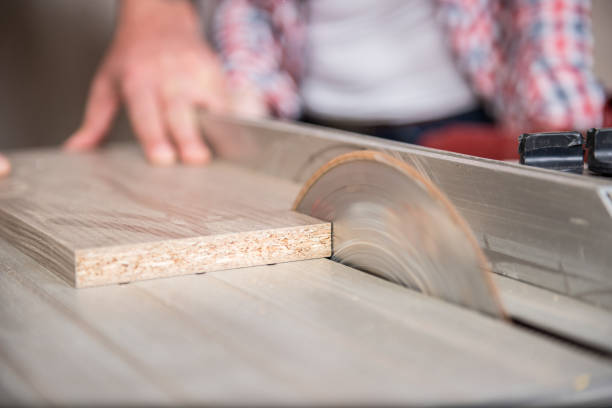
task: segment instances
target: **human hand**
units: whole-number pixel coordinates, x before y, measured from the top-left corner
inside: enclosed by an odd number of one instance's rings
[[[151,0],[147,1],[122,0],[118,25],[113,42],[92,83],[83,121],[79,129],[66,141],[65,146],[68,150],[89,150],[101,142],[110,128],[121,101],[125,103],[130,121],[147,157],[153,164],[166,165],[174,163],[178,155],[183,162],[191,164],[201,164],[210,160],[211,152],[200,136],[196,118],[196,108],[204,108],[214,112],[224,112],[227,107],[224,76],[216,57],[203,40],[198,23],[198,16],[188,0]]]
[[[238,86],[230,86],[230,109],[232,113],[238,116],[255,119],[256,118],[264,118],[270,116],[270,111],[263,95],[255,86],[248,84],[243,84]]]
[[[3,178],[9,175],[11,170],[11,166],[9,160],[4,155],[0,154],[0,178]]]

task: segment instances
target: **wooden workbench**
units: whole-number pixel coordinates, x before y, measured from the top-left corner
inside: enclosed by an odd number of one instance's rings
[[[0,246],[0,393],[5,401],[69,404],[98,403],[180,403],[281,404],[464,403],[580,398],[611,384],[612,368],[609,362],[517,327],[415,293],[328,260],[305,261],[134,283],[127,285],[75,290],[3,241]]]
[[[612,386],[612,365],[607,355],[595,353],[517,325],[495,319],[433,299],[326,259],[315,259],[81,289],[77,289],[44,264],[25,254],[4,239],[0,239],[0,403],[108,404],[242,404],[246,405],[291,404],[442,404],[575,402],[610,398]],[[532,299],[531,293],[513,287],[504,292],[508,302]],[[132,160],[143,160],[137,150],[129,149]],[[289,209],[291,196],[275,204]]]

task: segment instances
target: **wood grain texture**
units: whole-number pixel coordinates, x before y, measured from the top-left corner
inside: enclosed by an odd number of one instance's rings
[[[132,146],[118,146],[95,154],[71,155],[53,149],[19,152],[11,155],[15,173],[8,179],[0,182],[0,234],[77,287],[82,287],[233,268],[330,256],[330,224],[289,210],[293,199],[299,187],[293,183],[239,168],[223,162],[216,162],[205,168],[153,168],[147,165],[138,150]]]
[[[59,405],[306,405],[463,405],[529,402],[546,406],[569,399],[587,400],[595,394],[609,402],[612,391],[612,366],[609,360],[586,353],[515,326],[433,299],[325,259],[262,266],[95,288],[81,291],[73,289],[32,260],[0,239],[0,391],[0,403],[45,403]]]

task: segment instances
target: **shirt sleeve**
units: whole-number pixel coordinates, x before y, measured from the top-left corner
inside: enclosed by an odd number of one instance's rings
[[[497,117],[511,128],[524,130],[561,129],[584,129],[601,125],[604,105],[604,93],[593,73],[593,40],[591,28],[590,2],[585,0],[520,0],[510,3],[492,0],[439,0],[440,21],[448,32],[451,45],[459,66],[467,76],[477,93],[488,103]]]
[[[286,14],[291,12],[290,3],[267,1],[225,0],[220,5],[216,13],[214,26],[214,36],[230,85],[237,87],[244,85],[255,86],[263,95],[268,106],[275,115],[281,117],[296,117],[300,111],[300,105],[296,80],[284,66],[284,53],[282,41],[282,27],[278,27],[278,12],[284,12],[283,25],[288,20]],[[284,5],[284,10],[277,10]],[[297,19],[297,15],[291,17]]]

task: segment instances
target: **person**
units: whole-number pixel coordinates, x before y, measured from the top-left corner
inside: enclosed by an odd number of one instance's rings
[[[518,0],[507,2],[492,0],[349,0],[323,1],[226,0],[220,5],[215,22],[215,37],[230,86],[256,88],[263,115],[297,119],[417,144],[433,130],[457,123],[495,122],[509,134],[516,135],[526,131],[585,129],[601,125],[605,96],[592,71],[593,40],[591,31],[590,2],[583,0]]]
[[[198,165],[210,160],[210,151],[199,135],[194,114],[196,107],[257,117],[266,116],[299,119],[419,144],[426,132],[457,122],[485,122],[495,120],[511,132],[548,129],[583,129],[601,124],[603,93],[592,72],[592,39],[590,23],[590,2],[583,0],[517,0],[509,3],[492,0],[337,0],[333,2],[318,0],[225,0],[217,11],[214,30],[219,56],[205,43],[193,4],[187,0],[121,1],[118,25],[112,44],[93,81],[82,125],[64,144],[69,151],[90,150],[102,141],[121,102],[125,103],[134,131],[151,163],[168,166],[177,160]],[[0,174],[11,167],[0,157]]]

